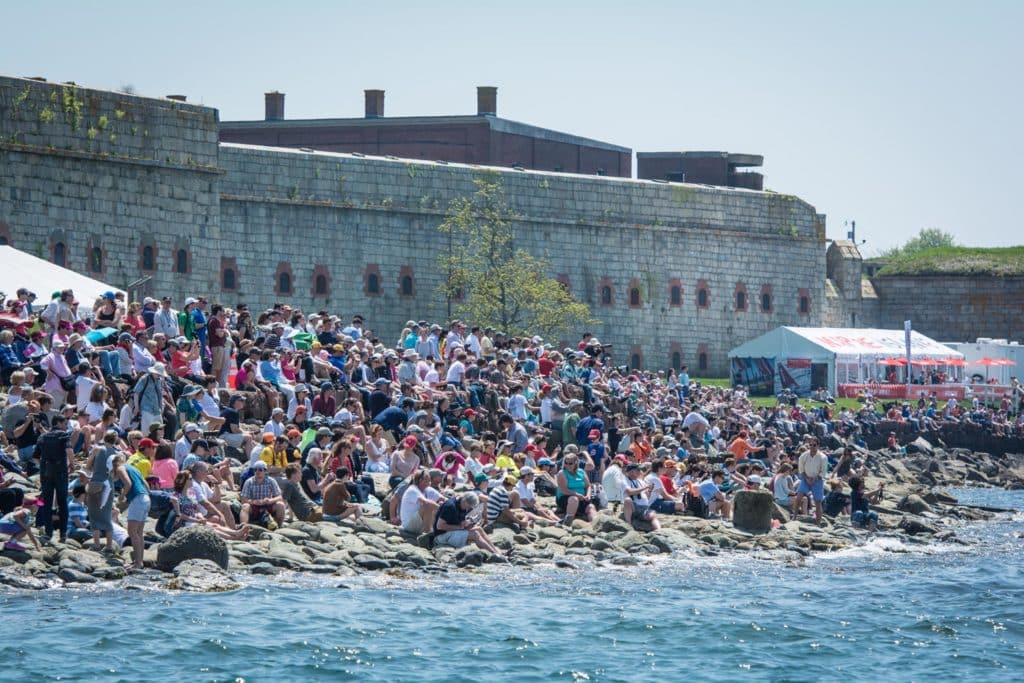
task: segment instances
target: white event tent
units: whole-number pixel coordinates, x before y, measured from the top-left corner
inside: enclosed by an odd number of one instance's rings
[[[883,378],[887,359],[906,359],[905,331],[901,330],[829,328],[780,327],[735,348],[729,353],[733,383],[749,386],[752,394],[770,395],[787,388],[805,396],[819,387],[825,387],[835,395],[838,384],[858,384]],[[963,358],[963,354],[915,331],[910,331],[910,361],[924,362]]]
[[[122,290],[34,256],[4,244],[0,249],[0,291],[6,294],[8,298],[14,298],[17,290],[22,287],[37,293],[36,306],[45,306],[50,300],[52,292],[65,289],[72,289],[83,307],[87,310],[91,310],[93,302],[105,292],[110,291],[118,292]]]

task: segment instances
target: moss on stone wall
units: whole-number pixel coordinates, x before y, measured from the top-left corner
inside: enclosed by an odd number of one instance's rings
[[[961,275],[1015,276],[1024,274],[1024,245],[1015,247],[997,248],[939,247],[922,251],[912,255],[893,258],[879,271],[878,276],[901,275]]]

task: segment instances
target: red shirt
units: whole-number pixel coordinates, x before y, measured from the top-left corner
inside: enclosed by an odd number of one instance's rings
[[[226,336],[220,336],[221,332],[225,328],[224,324],[217,316],[213,316],[208,322],[207,326],[208,334],[208,345],[211,347],[221,347],[225,346]]]
[[[660,479],[667,493],[673,496],[677,496],[677,491],[673,481],[671,478],[665,475],[659,475],[659,479]]]
[[[549,376],[555,367],[555,363],[545,356],[541,358],[538,362],[539,371],[541,375],[546,377]]]

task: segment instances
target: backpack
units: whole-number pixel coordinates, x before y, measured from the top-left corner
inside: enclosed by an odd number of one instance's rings
[[[158,519],[162,517],[167,511],[172,510],[171,499],[172,494],[166,491],[158,490],[150,490],[149,494],[151,501],[149,515]]]
[[[710,514],[709,507],[703,496],[698,493],[687,492],[685,495],[685,502],[687,511],[692,515],[704,519],[708,518]]]

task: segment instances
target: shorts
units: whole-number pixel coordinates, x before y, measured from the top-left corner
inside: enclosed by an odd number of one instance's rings
[[[454,530],[437,535],[434,540],[434,545],[443,545],[458,548],[465,546],[468,542],[469,530]]]
[[[410,521],[403,520],[403,524],[402,529],[411,534],[419,535],[424,532],[422,517],[417,513]]]
[[[650,508],[656,512],[666,514],[676,513],[676,504],[674,501],[667,499],[661,498],[651,503]]]
[[[824,497],[824,480],[820,478],[817,479],[813,485],[808,485],[802,477],[797,489],[797,494],[805,495],[809,493],[812,494],[813,498],[816,502],[822,501]]]
[[[559,513],[566,514],[567,510],[567,505],[569,498],[567,497],[562,497],[556,498],[556,507]],[[575,518],[585,518],[587,506],[591,504],[589,500],[587,501],[581,501],[577,508],[575,515]]]
[[[641,520],[644,521],[650,521],[654,514],[654,510],[652,510],[650,505],[637,503],[634,503],[633,521]]]
[[[149,511],[151,506],[151,500],[149,494],[144,494],[135,496],[129,504],[126,513],[128,522],[144,522],[147,520]]]
[[[12,535],[20,533],[25,530],[19,525],[17,524],[0,523],[0,533]]]
[[[226,432],[219,435],[219,438],[223,440],[227,446],[237,449],[240,448],[244,439],[245,435],[244,433],[238,433]]]
[[[877,512],[869,510],[868,512],[860,511],[854,511],[851,516],[851,521],[854,526],[863,527],[869,526],[869,523],[873,522],[877,524],[878,520],[878,516]]]

